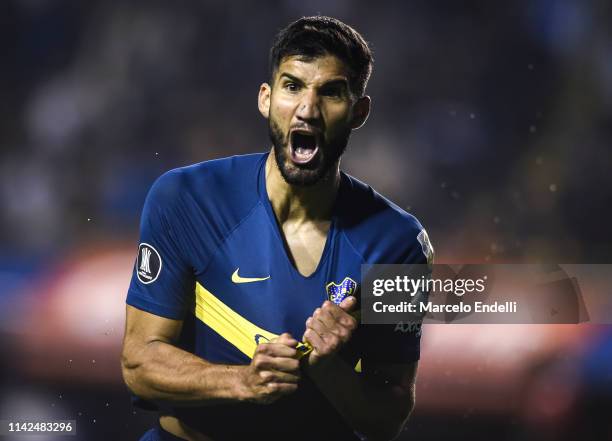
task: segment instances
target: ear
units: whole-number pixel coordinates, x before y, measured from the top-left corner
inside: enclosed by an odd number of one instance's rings
[[[262,83],[259,90],[258,101],[258,107],[260,112],[264,118],[268,119],[269,115],[270,106],[271,88],[268,83]]]
[[[364,125],[369,115],[371,106],[371,98],[368,96],[363,96],[357,100],[353,107],[353,114],[351,124],[351,129],[358,129]]]

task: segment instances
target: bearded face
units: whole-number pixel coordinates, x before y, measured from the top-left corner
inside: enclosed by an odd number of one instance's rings
[[[285,181],[291,185],[302,186],[313,185],[337,169],[340,158],[346,149],[352,128],[354,100],[349,89],[347,66],[334,55],[325,55],[317,58],[308,58],[293,56],[283,59],[277,70],[272,87],[264,85],[263,114],[268,118],[269,134],[274,150],[277,165]]]
[[[309,186],[314,184],[326,176],[337,167],[340,158],[346,149],[351,132],[350,128],[346,128],[327,141],[322,133],[304,128],[294,127],[287,132],[283,131],[271,113],[268,123],[269,129],[269,136],[274,148],[277,165],[285,181],[290,185]]]

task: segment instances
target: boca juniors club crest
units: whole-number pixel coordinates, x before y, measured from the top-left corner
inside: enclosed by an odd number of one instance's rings
[[[338,305],[347,297],[354,294],[357,286],[356,282],[349,277],[345,277],[342,282],[338,284],[334,282],[331,282],[326,285],[326,290],[329,300]]]

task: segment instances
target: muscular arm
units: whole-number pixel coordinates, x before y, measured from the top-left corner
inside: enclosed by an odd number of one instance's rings
[[[355,309],[357,301],[353,298],[347,298],[338,306],[328,301],[323,303],[306,322],[305,340],[313,346],[313,350],[309,355],[305,364],[307,372],[323,393],[345,419],[350,426],[371,440],[387,440],[395,438],[402,429],[414,405],[414,385],[417,367],[417,362],[402,364],[373,364],[365,359],[362,363],[363,375],[357,374],[352,367],[339,357],[338,350],[350,340],[357,326],[357,319],[349,314]]]
[[[259,345],[250,364],[245,366],[228,365],[211,363],[179,348],[174,345],[182,329],[182,321],[163,318],[127,305],[126,320],[126,328],[121,361],[123,377],[128,387],[137,395],[145,399],[169,401],[176,405],[200,405],[231,401],[271,402],[280,396],[292,392],[296,389],[299,378],[296,351],[291,347],[298,343],[287,334],[283,334],[276,342]]]
[[[406,364],[372,366],[360,375],[350,366],[339,357],[333,356],[325,365],[309,369],[309,374],[321,391],[344,418],[350,426],[360,433],[366,436],[369,441],[392,439],[399,435],[415,404],[414,384],[417,367],[417,362]]]

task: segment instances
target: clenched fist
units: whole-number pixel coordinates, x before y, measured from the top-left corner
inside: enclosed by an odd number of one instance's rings
[[[289,333],[285,333],[267,343],[260,343],[257,347],[250,365],[246,367],[242,380],[245,391],[245,397],[246,401],[264,404],[272,403],[282,396],[287,395],[297,390],[300,374],[297,346],[298,342]]]
[[[313,348],[307,359],[308,366],[315,366],[323,362],[329,357],[339,351],[351,338],[358,325],[357,320],[351,314],[357,308],[357,299],[353,296],[349,296],[338,305],[326,300],[320,308],[316,309],[311,317],[306,320],[306,330],[303,337],[303,341],[309,343]]]

